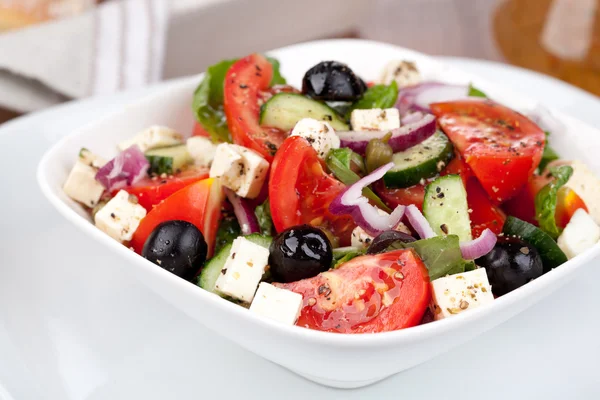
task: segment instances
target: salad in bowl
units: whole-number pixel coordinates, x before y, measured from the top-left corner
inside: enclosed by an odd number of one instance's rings
[[[322,61],[306,71],[300,88],[287,85],[276,60],[256,53],[240,59],[223,61],[208,68],[195,92],[191,106],[198,122],[192,132],[180,132],[165,126],[152,126],[115,145],[120,152],[110,161],[90,149],[82,148],[63,187],[64,193],[87,208],[97,228],[156,265],[255,314],[290,325],[336,333],[373,333],[398,330],[458,315],[489,304],[590,249],[600,240],[600,181],[581,160],[561,160],[546,139],[562,126],[542,108],[525,115],[496,101],[472,85],[457,85],[422,79],[419,66],[409,60],[389,61],[377,81],[366,81],[348,65],[335,61]]]

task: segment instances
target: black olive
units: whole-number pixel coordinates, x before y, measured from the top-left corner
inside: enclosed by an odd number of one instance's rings
[[[142,256],[154,263],[178,276],[187,280],[191,280],[200,269],[206,260],[207,252],[207,245],[203,235],[199,229],[194,225],[188,222],[179,220],[172,220],[161,223],[154,229],[145,242],[142,252]]]
[[[354,73],[347,65],[334,61],[325,61],[316,65],[307,71],[303,78],[302,91],[305,94],[317,100],[332,101],[354,101],[361,98],[367,88],[366,84],[358,77]]]
[[[498,237],[498,241],[490,253],[474,261],[476,264],[485,268],[491,285],[493,294],[499,296],[506,294],[522,286],[528,282],[539,277],[543,274],[543,267],[541,258],[536,248],[520,239],[513,237]]]
[[[276,236],[270,246],[269,264],[271,273],[275,281],[287,283],[296,281],[307,278],[313,277],[330,268],[333,257],[332,246],[327,236],[320,229],[307,225],[300,225],[287,229]]]

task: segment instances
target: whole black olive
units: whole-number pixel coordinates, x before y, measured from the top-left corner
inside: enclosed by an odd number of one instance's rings
[[[188,222],[179,220],[172,220],[161,223],[154,229],[145,242],[142,252],[142,256],[154,263],[178,276],[187,280],[191,280],[200,269],[206,260],[207,252],[207,245],[203,235],[199,229],[194,225]]]
[[[475,261],[476,264],[485,268],[491,285],[493,294],[499,296],[506,294],[522,286],[528,282],[539,277],[543,274],[543,267],[541,258],[536,248],[518,238],[505,236],[499,238],[491,252]]]
[[[352,70],[347,65],[334,61],[325,61],[316,65],[307,71],[303,78],[302,91],[305,94],[317,100],[332,101],[354,101],[360,99],[366,90],[367,87],[362,79],[356,76]]]
[[[287,229],[276,236],[270,246],[269,265],[272,276],[275,281],[285,283],[292,282],[307,278],[313,277],[330,268],[333,257],[332,247],[328,238],[320,229],[307,225],[300,225]]]

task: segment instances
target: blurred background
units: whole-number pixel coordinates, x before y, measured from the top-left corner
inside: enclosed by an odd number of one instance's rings
[[[73,99],[102,95],[144,86],[165,79],[198,73],[216,61],[314,39],[340,37],[356,37],[393,43],[435,55],[466,57],[504,62],[547,73],[600,96],[600,0],[310,0],[294,1],[272,0],[0,0],[0,122]]]

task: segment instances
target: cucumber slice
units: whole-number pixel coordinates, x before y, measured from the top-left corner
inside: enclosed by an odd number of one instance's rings
[[[211,259],[204,266],[198,278],[198,286],[210,292],[215,293],[214,288],[219,275],[228,257],[232,247],[232,244],[227,244]],[[268,249],[272,241],[272,237],[258,234],[252,234],[244,237],[254,243]]]
[[[470,219],[468,211],[467,194],[460,175],[448,175],[436,179],[426,187],[423,208],[424,215],[436,234],[441,235],[446,235],[453,234],[458,236],[460,241],[468,241],[472,239]]]
[[[193,159],[187,150],[187,146],[184,144],[180,145],[160,148],[146,151],[145,155],[150,164],[149,174],[160,174],[164,173],[168,174],[172,174],[186,166],[193,163]]]
[[[453,147],[446,135],[439,131],[428,139],[404,151],[400,152],[394,154],[392,160],[395,165],[391,170],[386,173],[383,179],[387,187],[398,188],[409,187],[419,183],[423,179],[428,179],[438,174],[441,170],[453,157]]]
[[[335,130],[347,131],[351,128],[338,116],[336,112],[325,104],[299,94],[289,93],[278,93],[270,99],[261,107],[260,124],[280,129],[284,131],[292,130],[298,121],[304,118],[311,118],[328,122]]]
[[[504,234],[520,238],[535,247],[538,251],[542,260],[544,272],[545,273],[559,266],[568,260],[564,253],[553,239],[549,235],[530,223],[521,220],[515,217],[509,216],[506,220],[503,229]]]

